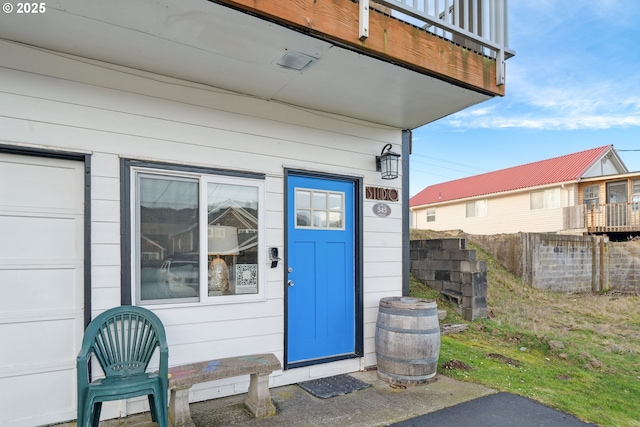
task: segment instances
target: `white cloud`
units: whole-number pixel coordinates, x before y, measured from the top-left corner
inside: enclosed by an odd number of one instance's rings
[[[553,66],[537,67],[531,70],[518,65],[508,77],[507,95],[503,98],[497,98],[486,103],[460,112],[442,120],[440,124],[460,129],[485,128],[515,128],[547,130],[603,129],[629,127],[640,127],[640,97],[637,89],[640,85],[637,76],[610,75],[600,74],[595,70],[576,76],[575,70],[566,64],[559,66],[552,74]]]
[[[451,127],[455,130],[467,131],[476,128],[514,128],[546,130],[603,129],[640,127],[640,78],[638,58],[634,53],[640,34],[637,25],[640,19],[640,2],[620,0],[583,0],[576,2],[549,0],[519,0],[510,4],[511,26],[511,47],[516,50],[516,56],[507,62],[507,80],[506,95],[440,120],[437,124]]]
[[[498,115],[486,116],[473,118],[468,116],[459,118],[453,117],[447,120],[447,124],[456,128],[461,128],[471,129],[475,128],[488,129],[495,129],[516,128],[542,130],[571,130],[588,129],[592,130],[601,129],[635,127],[640,127],[640,114],[619,116],[615,115],[557,115],[551,116],[547,115],[543,116],[521,115],[508,116]]]

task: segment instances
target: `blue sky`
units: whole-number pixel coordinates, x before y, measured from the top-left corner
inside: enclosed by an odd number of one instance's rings
[[[640,150],[640,0],[511,0],[509,4],[510,34],[510,47],[516,51],[516,56],[507,61],[506,96],[493,99],[413,131],[413,154],[411,158],[410,194],[414,195],[428,185],[549,158],[605,145],[613,144],[629,171],[640,171],[640,151],[625,152],[621,150]]]

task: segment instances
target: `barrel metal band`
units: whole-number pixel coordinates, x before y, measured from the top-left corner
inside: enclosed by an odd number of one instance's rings
[[[440,328],[438,327],[430,329],[409,329],[392,327],[385,325],[377,325],[377,328],[385,331],[401,333],[406,334],[424,334],[426,335],[431,334],[440,333]]]
[[[412,310],[408,310],[404,309],[405,310],[390,308],[383,307],[379,308],[379,313],[387,314],[403,316],[412,317],[426,317],[437,316],[437,308],[429,309]]]
[[[411,376],[401,375],[389,373],[383,371],[379,371],[382,373],[389,376],[394,380],[403,380],[409,383],[416,383],[416,381],[427,380],[434,378],[436,374],[436,372],[431,373],[433,374],[418,376]]]
[[[433,363],[438,361],[439,357],[437,356],[429,358],[421,359],[404,359],[391,357],[384,355],[376,353],[376,359],[382,359],[386,361],[399,363],[406,364],[412,364],[425,365]]]

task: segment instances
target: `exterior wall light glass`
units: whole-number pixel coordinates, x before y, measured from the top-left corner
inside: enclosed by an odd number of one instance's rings
[[[380,156],[376,156],[376,170],[381,172],[382,179],[395,179],[399,177],[398,168],[399,159],[401,155],[397,153],[391,151],[392,145],[388,144],[383,147]]]

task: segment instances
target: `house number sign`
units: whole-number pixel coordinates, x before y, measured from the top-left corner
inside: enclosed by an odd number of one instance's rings
[[[391,209],[389,205],[382,203],[376,203],[373,207],[373,211],[376,216],[381,217],[386,217],[390,215],[391,213]]]
[[[388,189],[380,187],[373,187],[369,186],[365,188],[365,197],[368,199],[387,201],[396,202],[399,200],[399,194],[397,189]]]

